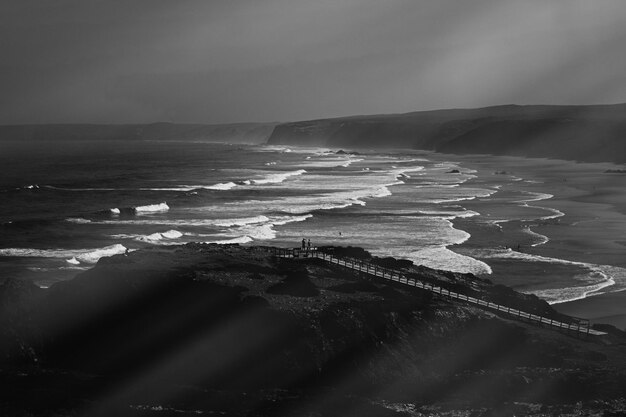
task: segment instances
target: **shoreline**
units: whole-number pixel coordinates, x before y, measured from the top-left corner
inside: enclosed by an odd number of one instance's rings
[[[491,265],[495,263],[494,274],[486,278],[511,286],[511,275],[542,273],[544,279],[557,277],[562,266],[557,260],[584,268],[584,264],[598,265],[603,272],[616,282],[604,287],[595,295],[584,294],[582,298],[552,304],[553,308],[566,314],[614,325],[619,328],[626,328],[626,275],[623,275],[626,262],[623,258],[623,237],[626,233],[626,212],[619,208],[626,204],[626,191],[619,186],[623,181],[623,177],[606,172],[614,165],[606,163],[591,164],[557,160],[533,160],[531,164],[523,158],[499,157],[463,156],[457,159],[460,165],[483,172],[483,178],[490,170],[494,174],[506,164],[508,173],[520,178],[528,192],[549,194],[554,196],[548,199],[530,200],[520,204],[530,208],[539,208],[564,215],[525,221],[507,221],[491,228],[487,225],[479,226],[470,220],[457,218],[452,221],[456,228],[467,231],[469,226],[470,240],[449,248],[459,254],[467,254],[494,241],[519,253],[508,257],[502,262],[488,257],[479,259]],[[530,259],[553,258],[556,262],[540,262],[545,269],[533,272],[523,261],[524,256]],[[467,202],[466,208],[481,213],[480,203]],[[579,280],[579,289],[593,284]],[[574,267],[570,273],[574,277],[579,276]],[[588,273],[593,275],[593,269],[589,268]],[[571,281],[574,289],[576,281]]]
[[[583,299],[551,305],[556,311],[565,314],[589,319],[596,323],[603,323],[612,325],[622,330],[626,330],[626,313],[622,306],[626,305],[626,291],[619,291],[589,296]]]

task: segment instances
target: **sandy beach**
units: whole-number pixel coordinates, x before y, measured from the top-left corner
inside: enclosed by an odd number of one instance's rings
[[[482,220],[471,219],[455,219],[455,227],[468,232],[472,235],[468,241],[451,249],[457,252],[481,259],[492,267],[493,274],[487,278],[523,291],[529,290],[553,302],[555,297],[572,300],[552,304],[557,310],[572,315],[614,325],[620,328],[626,328],[626,290],[626,258],[624,254],[626,237],[626,174],[608,171],[619,170],[623,167],[607,163],[580,163],[558,160],[483,156],[468,156],[459,158],[462,165],[477,170],[477,177],[468,183],[476,182],[483,186],[499,182],[504,175],[517,181],[516,186],[528,194],[525,201],[506,198],[506,185],[492,197],[493,204],[478,199],[463,205],[480,213]],[[486,247],[500,247],[501,251],[480,251]],[[571,288],[557,290],[558,286],[570,282]],[[507,217],[512,220],[501,223],[498,219]],[[537,216],[536,210],[542,210],[542,214]],[[494,221],[484,221],[492,217]]]

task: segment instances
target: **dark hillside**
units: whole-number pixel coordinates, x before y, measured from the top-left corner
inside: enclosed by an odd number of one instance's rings
[[[450,153],[483,153],[532,157],[544,157],[594,162],[601,161],[620,163],[626,162],[626,104],[612,105],[580,106],[501,106],[476,109],[459,109],[419,112],[395,115],[379,115],[295,122],[277,125],[267,143],[282,144],[321,145],[333,147],[391,147],[421,149]]]
[[[0,415],[72,415],[223,415],[410,416],[409,410],[428,415],[507,415],[518,414],[553,415],[593,410],[624,411],[626,372],[623,335],[613,328],[611,337],[585,340],[495,314],[459,302],[442,299],[421,290],[358,275],[316,259],[276,259],[263,248],[190,244],[181,247],[157,248],[101,259],[95,268],[71,280],[41,291],[10,279],[0,286],[1,323]],[[435,281],[547,314],[556,314],[546,303],[466,274],[432,270],[387,258],[372,261]],[[336,249],[335,253],[345,252],[367,258],[371,255],[357,248]]]

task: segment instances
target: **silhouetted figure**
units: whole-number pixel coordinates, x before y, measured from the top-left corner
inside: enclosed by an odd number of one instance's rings
[[[304,237],[302,240],[302,244],[301,246],[302,250],[304,250],[306,246],[306,240]]]
[[[341,237],[342,237],[342,233],[340,230],[339,235]]]
[[[308,239],[307,246],[307,250],[309,250],[310,252],[311,248],[311,243],[310,239]]]

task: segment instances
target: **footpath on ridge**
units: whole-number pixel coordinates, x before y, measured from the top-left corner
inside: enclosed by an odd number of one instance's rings
[[[573,332],[577,335],[583,335],[602,336],[608,333],[591,328],[591,324],[588,320],[572,317],[574,323],[568,323],[526,312],[514,308],[473,297],[446,289],[428,282],[424,282],[414,278],[409,278],[399,271],[383,267],[363,260],[346,257],[338,257],[315,248],[307,250],[271,247],[270,250],[274,256],[285,258],[317,258],[336,265],[391,281],[425,290],[443,297],[463,301],[485,309],[498,311],[515,317],[569,332]]]

